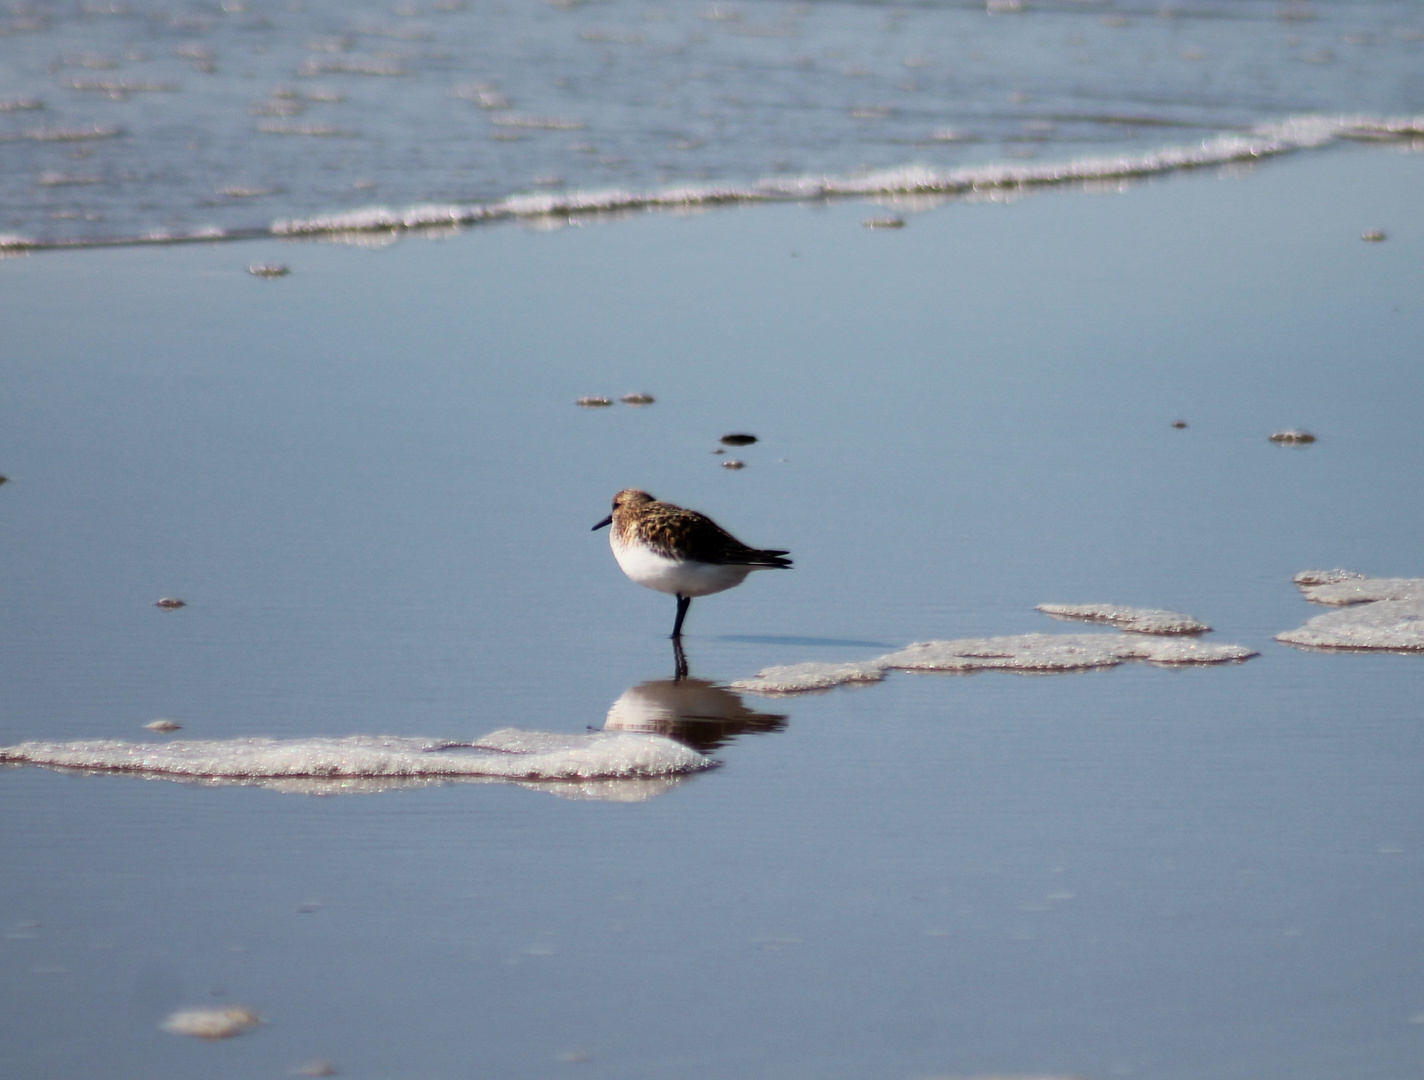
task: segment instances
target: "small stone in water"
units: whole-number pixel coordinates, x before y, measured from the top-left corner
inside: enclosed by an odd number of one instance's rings
[[[638,406],[648,405],[654,403],[655,398],[651,395],[640,393],[630,393],[624,395],[621,399],[624,404]]]
[[[1178,420],[1173,422],[1171,426],[1175,429],[1184,429],[1188,427],[1187,422],[1182,420]]]
[[[155,606],[164,609],[177,609],[186,606],[186,602],[178,598],[164,597],[155,602]]]
[[[1362,240],[1369,242],[1383,242],[1386,238],[1386,232],[1379,230],[1374,230],[1363,233]]]
[[[283,264],[255,264],[248,266],[248,271],[251,275],[262,278],[276,278],[287,276],[290,272],[289,267]]]
[[[231,1038],[264,1023],[255,1011],[245,1006],[230,1006],[225,1008],[183,1010],[172,1014],[160,1025],[161,1029],[172,1033],[210,1040]]]
[[[143,725],[145,729],[156,732],[169,732],[181,729],[182,725],[170,719],[158,719]]]
[[[316,1059],[303,1064],[292,1070],[292,1075],[312,1077],[327,1077],[337,1075],[338,1071],[332,1062],[322,1059]]]
[[[877,217],[866,219],[863,223],[865,227],[872,229],[899,229],[905,227],[905,222],[903,218],[897,217]]]
[[[753,444],[757,442],[758,438],[754,435],[743,433],[733,433],[722,436],[720,441],[723,445],[730,446],[743,446]]]
[[[738,460],[729,460],[722,463],[722,467],[725,469],[734,470],[739,470],[745,467],[745,463]]]
[[[576,399],[576,403],[579,407],[586,408],[598,408],[611,406],[613,403],[611,398],[598,396],[587,396]]]
[[[1270,441],[1285,445],[1302,445],[1316,442],[1316,437],[1312,434],[1302,430],[1285,430],[1273,433],[1270,437]]]

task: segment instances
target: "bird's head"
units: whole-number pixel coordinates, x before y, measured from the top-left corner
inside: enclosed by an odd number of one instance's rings
[[[613,498],[612,507],[613,513],[592,527],[593,532],[612,524],[614,515],[621,510],[628,509],[656,501],[652,495],[639,489],[625,489],[618,492]]]

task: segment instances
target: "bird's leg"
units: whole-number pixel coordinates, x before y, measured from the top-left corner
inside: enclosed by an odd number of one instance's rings
[[[680,638],[673,638],[673,644],[675,663],[675,670],[674,683],[688,677],[689,669],[688,662]]]
[[[691,597],[684,596],[677,593],[677,612],[674,626],[671,638],[676,641],[681,638],[681,631],[684,620],[691,602]]]

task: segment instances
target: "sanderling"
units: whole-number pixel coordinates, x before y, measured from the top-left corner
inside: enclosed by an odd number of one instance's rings
[[[740,542],[703,514],[661,501],[637,489],[623,489],[613,499],[613,513],[593,527],[593,532],[611,524],[610,544],[621,569],[634,583],[677,596],[677,610],[672,639],[679,640],[684,619],[693,597],[710,595],[740,585],[754,569],[792,567],[786,551],[754,549]]]

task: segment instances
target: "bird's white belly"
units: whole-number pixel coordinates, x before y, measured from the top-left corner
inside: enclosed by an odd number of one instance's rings
[[[661,592],[691,597],[710,595],[740,585],[755,567],[712,564],[672,559],[642,545],[620,545],[614,537],[611,544],[616,560],[625,574],[636,583]]]

